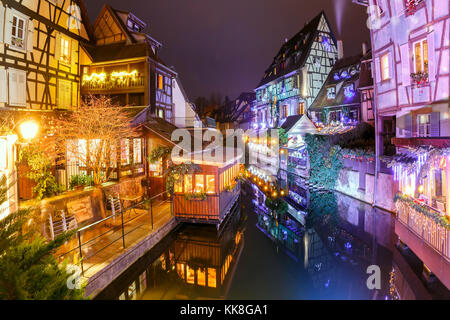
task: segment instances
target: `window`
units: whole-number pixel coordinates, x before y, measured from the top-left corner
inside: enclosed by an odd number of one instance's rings
[[[72,84],[70,81],[64,80],[58,80],[58,108],[69,109],[72,105]]]
[[[70,64],[71,60],[71,41],[68,39],[64,37],[61,37],[61,41],[60,46],[61,44],[60,58],[61,62],[65,63],[66,64]]]
[[[162,75],[158,75],[158,88],[159,90],[163,90],[164,86],[164,77]]]
[[[26,24],[24,19],[19,17],[15,15],[13,15],[12,27],[11,38],[11,44],[16,47],[22,49],[26,48],[25,47],[25,32]]]
[[[281,114],[282,119],[287,118],[288,114],[288,107],[287,105],[283,105],[282,108],[282,116]]]
[[[354,84],[351,84],[344,87],[344,95],[348,98],[352,98],[354,97],[356,93],[355,94]]]
[[[381,58],[381,79],[382,81],[389,80],[390,78],[389,58],[389,54],[385,53]]]
[[[136,164],[141,164],[142,162],[142,140],[140,139],[134,139],[133,142],[133,162]]]
[[[201,193],[205,191],[204,176],[205,175],[195,175],[195,192],[197,193]]]
[[[197,285],[200,286],[206,286],[206,269],[199,268],[198,270],[197,268]]]
[[[327,88],[327,98],[328,100],[335,99],[336,95],[336,89],[334,86],[332,87]]]
[[[415,71],[416,73],[421,72],[429,73],[428,72],[428,44],[426,38],[425,40],[424,40],[414,43],[414,61]]]
[[[215,288],[216,288],[217,284],[216,271],[216,269],[212,268],[208,268],[208,287]]]
[[[175,182],[174,189],[175,193],[183,193],[183,188],[182,179],[179,179],[179,176],[178,178]]]
[[[213,175],[207,175],[206,178],[206,193],[210,194],[214,194],[215,192],[215,176]]]
[[[300,103],[299,104],[299,109],[298,113],[299,115],[303,115],[305,112],[305,104],[306,103],[302,102]]]
[[[430,137],[431,135],[431,115],[429,114],[422,114],[417,116],[417,133],[418,137]]]
[[[122,139],[121,142],[121,163],[124,167],[125,166],[130,164],[130,141],[127,139]]]
[[[158,117],[164,119],[164,110],[160,109],[158,109]]]
[[[185,182],[184,186],[185,190],[185,193],[190,193],[192,192],[193,182],[193,176],[191,175],[186,175],[185,178]]]
[[[0,170],[6,170],[7,166],[7,140],[5,139],[0,139]]]

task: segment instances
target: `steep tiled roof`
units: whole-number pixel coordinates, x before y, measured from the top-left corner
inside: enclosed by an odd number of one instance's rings
[[[274,58],[272,63],[267,69],[263,78],[257,87],[260,87],[280,77],[304,66],[310,52],[311,47],[316,36],[316,31],[318,30],[322,15],[328,23],[324,10],[317,15],[317,16],[304,26],[304,28],[289,40],[283,44],[278,53]],[[283,68],[279,68],[279,65],[284,61],[286,62],[286,66]],[[332,39],[336,44],[336,40],[332,32],[331,35]],[[298,54],[300,54],[300,58],[296,59],[293,57]],[[273,71],[276,66],[277,70],[276,76]],[[285,61],[283,58],[283,54],[285,54]]]
[[[360,76],[360,63],[362,56],[361,54],[355,56],[344,58],[337,61],[327,78],[318,95],[313,103],[310,107],[310,110],[316,110],[328,107],[346,106],[360,103],[360,94],[357,89]],[[351,97],[346,97],[344,88],[348,85],[353,83],[354,85],[355,94]],[[335,86],[336,90],[335,97],[334,99],[328,99],[327,90],[330,86]],[[352,70],[352,69],[356,71],[354,75],[348,73],[347,77],[342,77],[342,72]],[[334,77],[339,74],[339,77]]]

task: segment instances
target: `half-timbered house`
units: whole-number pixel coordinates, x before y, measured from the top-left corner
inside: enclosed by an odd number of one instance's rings
[[[51,115],[54,110],[68,111],[77,108],[80,103],[80,66],[81,44],[89,42],[92,38],[92,33],[83,1],[79,0],[26,0],[22,1],[0,0],[0,111],[0,116],[12,112],[15,124],[33,118],[36,123],[40,121],[44,115]],[[7,175],[14,186],[17,176],[15,165],[16,155],[16,148],[12,138],[2,136],[1,140],[9,143],[0,144],[6,148],[0,152],[10,161],[1,173]],[[19,179],[18,194],[16,186],[11,188],[10,200],[16,202],[18,197],[31,198],[31,188],[26,179]]]
[[[305,114],[319,92],[338,56],[337,42],[324,12],[322,12],[304,26],[302,30],[289,40],[287,39],[266,71],[262,80],[256,89],[256,100],[254,128],[279,127],[288,116]]]
[[[450,108],[449,96],[450,88],[449,60],[450,46],[450,1],[422,0],[373,0],[365,1],[353,0],[363,5],[369,5],[374,77],[374,93],[378,142],[377,151],[378,155],[389,154],[393,148],[398,152],[392,164],[394,178],[399,184],[400,194],[396,199],[398,218],[396,222],[396,232],[402,242],[406,244],[424,262],[424,273],[427,277],[432,273],[450,289],[450,277],[448,273],[450,252],[450,234],[448,224],[450,213]]]

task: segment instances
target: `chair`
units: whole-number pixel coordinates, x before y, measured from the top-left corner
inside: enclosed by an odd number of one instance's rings
[[[122,214],[122,205],[119,194],[113,194],[109,195],[109,200],[110,202],[113,219],[114,224],[115,223],[116,215],[118,215]]]
[[[51,235],[53,240],[58,236],[63,233],[78,228],[78,224],[75,215],[67,216],[66,218],[66,214],[64,210],[61,210],[61,218],[59,219],[55,219],[51,214],[49,217],[49,222]]]

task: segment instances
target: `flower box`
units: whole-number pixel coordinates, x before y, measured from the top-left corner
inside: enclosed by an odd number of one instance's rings
[[[424,72],[419,72],[415,73],[411,73],[411,78],[417,87],[421,87],[428,83],[428,73]]]

